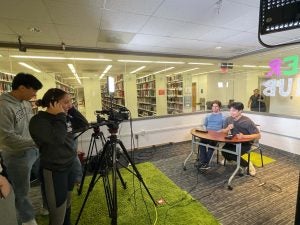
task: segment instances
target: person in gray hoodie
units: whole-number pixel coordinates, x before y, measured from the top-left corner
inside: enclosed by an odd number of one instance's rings
[[[0,148],[2,151],[3,162],[7,170],[8,178],[11,183],[15,193],[15,204],[17,212],[18,222],[24,225],[36,225],[34,210],[28,196],[30,185],[30,175],[32,166],[38,157],[38,150],[34,142],[31,137],[28,129],[30,120],[33,115],[32,107],[29,100],[36,96],[37,91],[42,88],[42,83],[37,78],[30,74],[22,73],[18,73],[14,78],[12,82],[12,91],[8,93],[3,93],[0,97]]]
[[[88,128],[88,121],[73,107],[70,95],[66,92],[57,88],[52,88],[45,93],[42,99],[38,100],[36,104],[42,107],[46,107],[46,111],[39,111],[31,120],[29,126],[29,130],[32,137],[38,146],[40,151],[40,163],[42,179],[42,189],[45,195],[49,212],[50,225],[70,225],[71,205],[71,192],[74,186],[76,177],[77,157],[75,147],[74,133],[79,130]]]

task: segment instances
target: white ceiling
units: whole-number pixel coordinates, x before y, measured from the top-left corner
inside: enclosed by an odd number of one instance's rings
[[[0,69],[14,71],[21,70],[15,60],[8,56],[12,54],[37,55],[60,55],[74,57],[107,58],[112,59],[114,73],[124,73],[124,63],[119,63],[115,60],[126,58],[130,59],[135,58],[142,59],[146,57],[133,56],[139,53],[167,54],[177,56],[183,56],[202,57],[198,59],[189,59],[185,57],[183,61],[206,61],[202,58],[214,58],[213,62],[217,65],[222,60],[237,58],[245,54],[266,50],[259,44],[257,36],[260,0],[140,0],[10,0],[1,0],[0,15],[0,46],[5,47],[16,45],[20,35],[23,45],[41,48],[61,48],[61,42],[65,43],[66,51],[35,50],[28,47],[27,52],[23,53],[8,48],[0,49],[1,59]],[[70,75],[65,60],[58,61],[44,60],[26,60],[33,66],[37,67],[44,72],[55,72]],[[300,29],[284,33],[277,33],[262,37],[267,44],[276,44],[300,38]],[[107,62],[80,62],[76,62],[78,73],[101,73],[108,64]],[[103,54],[103,50],[129,51],[134,53],[127,55],[117,54],[119,55]],[[82,50],[98,52],[99,53],[89,53],[67,52],[78,48]],[[148,66],[148,70],[156,71],[160,69],[155,62],[152,66]],[[136,68],[141,65],[127,64],[127,71]],[[182,59],[164,58],[164,61],[179,61]],[[33,32],[29,30],[34,27],[40,29],[40,32]],[[175,69],[192,68],[185,64]],[[247,61],[252,60],[257,61],[257,57],[251,57],[244,60]],[[262,63],[267,63],[268,58],[258,61]],[[200,67],[204,71],[212,68]],[[162,59],[151,57],[152,61]]]

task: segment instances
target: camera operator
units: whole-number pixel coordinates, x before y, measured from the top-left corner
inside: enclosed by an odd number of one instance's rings
[[[76,176],[75,172],[76,164],[78,159],[76,154],[73,130],[87,127],[87,122],[85,119],[72,105],[71,99],[68,93],[58,88],[52,88],[45,93],[42,99],[37,101],[37,106],[47,107],[46,111],[39,111],[31,120],[29,126],[30,133],[40,150],[40,162],[42,181],[42,188],[44,191],[47,201],[49,212],[50,225],[66,225],[70,224],[71,206],[71,192],[74,186]]]

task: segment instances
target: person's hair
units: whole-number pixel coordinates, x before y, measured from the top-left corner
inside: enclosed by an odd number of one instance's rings
[[[34,76],[30,74],[24,73],[18,73],[14,78],[12,82],[12,90],[16,90],[22,85],[26,87],[27,88],[31,88],[35,90],[40,90],[42,87],[43,86],[41,82]]]
[[[36,101],[36,105],[44,108],[45,107],[49,107],[51,102],[53,105],[55,101],[56,102],[57,102],[63,98],[68,93],[61,89],[57,88],[51,88],[46,92],[42,98],[43,99],[39,99]]]
[[[233,108],[239,111],[244,109],[244,107],[243,103],[239,102],[235,102],[231,103],[228,107],[229,109],[232,108]]]
[[[222,105],[220,101],[219,100],[215,100],[211,102],[211,106],[213,106],[213,104],[217,104],[219,107],[220,109]]]
[[[257,89],[252,90],[255,91],[259,91],[259,89],[255,88]]]

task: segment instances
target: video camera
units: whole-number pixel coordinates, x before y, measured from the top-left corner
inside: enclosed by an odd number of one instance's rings
[[[97,119],[97,123],[101,123],[101,122],[105,121],[105,117],[104,119],[101,115],[108,115],[108,119],[106,120],[111,121],[117,122],[119,123],[125,120],[128,120],[129,118],[129,111],[127,108],[123,107],[116,109],[111,108],[107,110],[100,110],[102,111],[96,110],[95,112]]]

